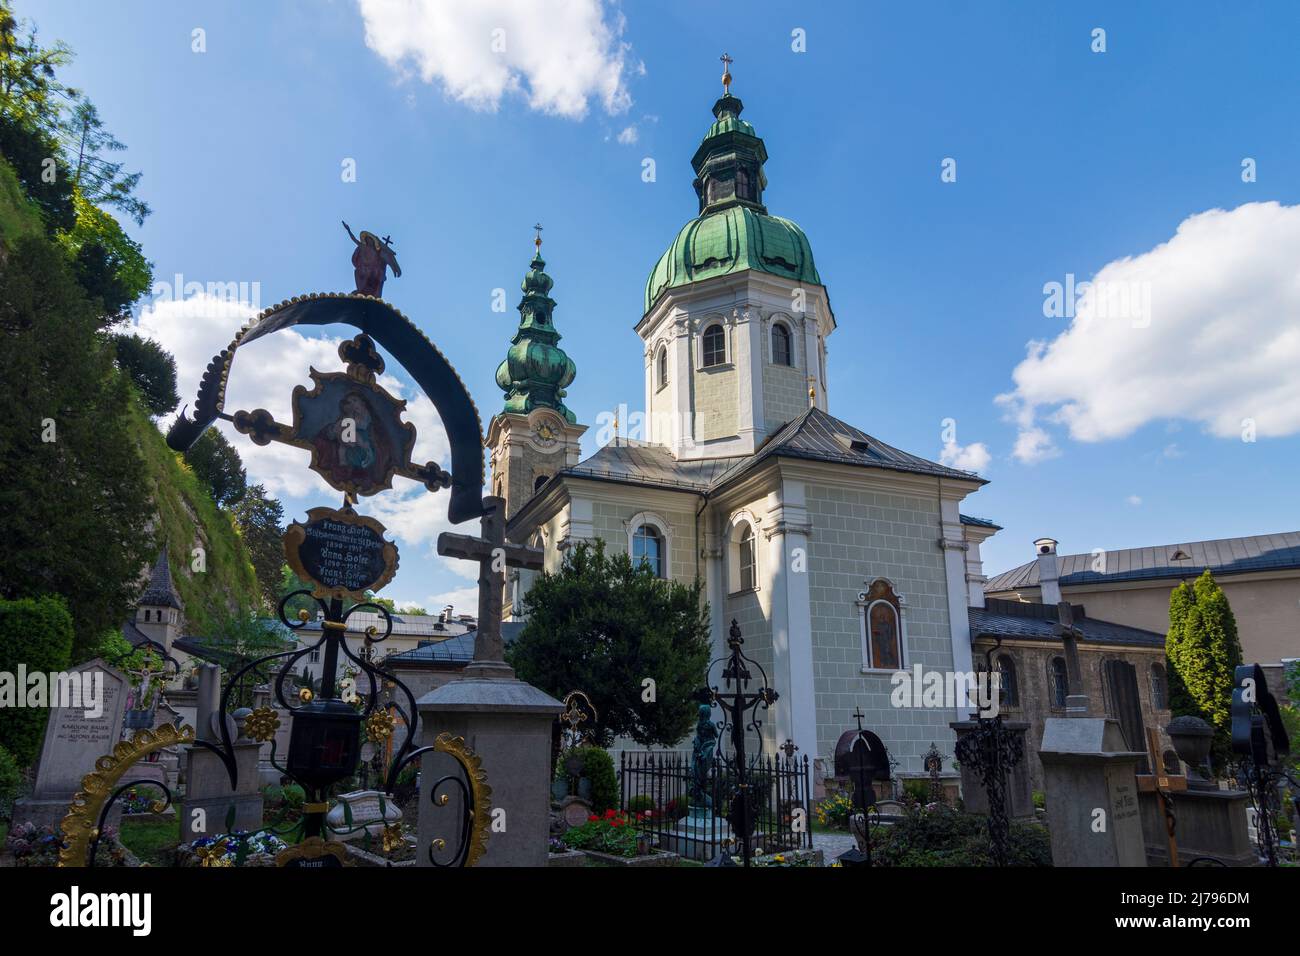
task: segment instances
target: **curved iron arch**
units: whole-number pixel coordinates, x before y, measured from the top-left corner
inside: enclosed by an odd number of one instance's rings
[[[182,452],[190,448],[224,411],[227,384],[235,352],[240,346],[274,332],[300,325],[347,324],[370,336],[396,358],[434,404],[446,430],[451,452],[452,474],[448,515],[454,525],[483,515],[484,458],[481,422],[476,406],[453,366],[414,323],[386,301],[362,294],[314,293],[287,300],[260,313],[237,333],[229,346],[213,357],[202,377],[192,417],[186,417],[186,406],[168,430],[167,443],[174,450]]]

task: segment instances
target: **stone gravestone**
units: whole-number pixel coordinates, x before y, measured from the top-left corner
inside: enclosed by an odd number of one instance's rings
[[[480,866],[546,866],[550,817],[551,745],[553,722],[563,709],[562,702],[518,679],[504,659],[500,627],[505,565],[541,569],[541,550],[507,543],[504,536],[504,499],[492,497],[483,499],[487,510],[481,521],[481,538],[443,532],[438,543],[439,554],[479,561],[479,609],[474,658],[459,677],[435,689],[418,700],[423,745],[431,745],[440,732],[462,738],[481,760],[491,792],[491,805],[499,821],[504,810],[504,826],[491,830]],[[448,810],[455,812],[455,806],[436,806],[428,793],[420,793],[418,840],[422,848],[436,839],[446,839],[453,850],[455,837],[448,837]],[[436,753],[425,756],[420,774],[425,787],[445,773]],[[416,856],[419,866],[432,865],[423,851]]]
[[[1106,718],[1048,718],[1039,755],[1044,769],[1048,823],[1054,866],[1147,866],[1136,773],[1141,752],[1128,750],[1117,721]]]
[[[228,716],[233,725],[231,734],[238,776],[236,788],[232,790],[226,767],[217,755],[201,747],[188,747],[185,756],[186,790],[181,812],[181,843],[188,843],[200,837],[210,837],[236,830],[256,831],[261,828],[263,804],[258,771],[259,744],[243,736],[241,723]],[[200,666],[197,700],[196,733],[199,739],[220,744],[220,727],[217,723],[220,697],[220,668],[213,663]],[[234,810],[233,827],[227,827],[227,818],[232,806]]]
[[[38,763],[33,794],[15,804],[13,818],[16,823],[28,821],[45,826],[58,826],[68,811],[72,798],[81,787],[83,777],[95,769],[96,759],[110,753],[121,739],[129,680],[124,674],[97,657],[66,672],[73,680],[68,685],[84,689],[84,694],[66,702],[73,706],[52,706]],[[107,824],[115,827],[120,819],[120,803],[115,805]]]
[[[1028,758],[1020,760],[1008,769],[1006,787],[1006,811],[1011,820],[1031,820],[1035,814],[1028,763]],[[983,815],[989,812],[987,791],[979,775],[969,763],[959,761],[962,805],[966,812]],[[1004,721],[1001,726],[1003,731],[1020,738],[1021,753],[1029,753],[1024,742],[1029,723],[1017,721]],[[976,720],[953,721],[949,725],[956,734],[959,741],[979,727]]]

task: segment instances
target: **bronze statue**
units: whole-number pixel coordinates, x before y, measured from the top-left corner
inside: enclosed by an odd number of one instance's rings
[[[711,797],[708,786],[715,750],[717,745],[718,729],[711,717],[711,706],[702,703],[698,710],[697,731],[694,739],[691,768],[690,806],[707,807],[711,806]]]
[[[392,248],[390,235],[381,239],[372,233],[362,230],[359,240],[344,220],[342,224],[356,246],[351,259],[353,265],[356,285],[355,293],[373,296],[377,298],[381,297],[387,268],[391,268],[395,277],[401,277],[401,271]]]

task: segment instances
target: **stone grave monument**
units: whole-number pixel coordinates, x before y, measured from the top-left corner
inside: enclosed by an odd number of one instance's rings
[[[247,716],[247,711],[240,711],[228,718],[232,722],[231,735],[238,774],[237,787],[232,790],[227,770],[219,757],[205,748],[192,746],[186,749],[185,762],[186,790],[181,812],[181,843],[188,843],[200,837],[209,837],[235,830],[255,831],[261,828],[263,804],[257,767],[260,744],[245,737],[241,716]],[[214,664],[203,664],[199,669],[197,701],[196,738],[216,744],[220,742],[219,710],[220,698],[220,668]],[[233,826],[227,826],[227,819],[232,807],[234,811]]]
[[[13,822],[31,822],[44,826],[58,826],[64,818],[84,776],[94,770],[96,759],[110,753],[121,739],[129,680],[125,674],[97,658],[67,670],[69,686],[79,689],[65,705],[51,707],[43,744],[38,763],[32,795],[16,802],[13,812]],[[117,826],[120,819],[120,805],[114,805],[107,825]]]

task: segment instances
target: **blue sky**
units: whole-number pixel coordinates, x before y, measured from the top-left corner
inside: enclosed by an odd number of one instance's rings
[[[497,0],[444,10],[442,38],[424,36],[383,0],[251,4],[18,2],[18,12],[77,51],[64,79],[86,89],[120,140],[154,214],[135,234],[163,279],[258,283],[262,307],[298,293],[351,289],[350,246],[338,221],[392,236],[404,273],[384,294],[422,327],[459,369],[486,422],[502,400],[492,378],[517,321],[518,284],[529,262],[533,222],[542,221],[558,327],[579,371],[567,402],[587,425],[620,404],[643,405],[641,345],[634,332],[648,270],[695,208],[689,159],[711,119],[723,49],[733,56],[734,89],[768,148],[768,208],[805,228],[839,323],[829,342],[830,412],[887,442],[937,460],[943,451],[942,420],[956,419],[955,449],[992,481],[963,507],[1005,526],[984,548],[989,574],[1028,560],[1034,537],[1054,535],[1065,553],[1294,529],[1300,397],[1296,390],[1300,166],[1299,9],[1284,3],[1234,7],[1113,3],[747,3],[728,16],[701,17],[699,4],[572,1],[569,12],[594,28],[596,53],[575,64],[562,17],[526,15]],[[1150,322],[1104,333],[1044,314],[1044,284],[1104,271],[1118,280],[1154,284]],[[468,611],[469,580],[429,553],[439,520],[422,501],[379,512],[402,547],[402,569],[387,595],[428,605],[450,594]],[[228,340],[240,317],[219,312],[169,327],[165,338],[182,354]],[[475,85],[492,23],[507,23],[504,91]],[[307,368],[268,361],[247,393],[289,393]],[[286,512],[293,517],[334,497],[286,485]],[[297,460],[248,454],[254,478],[270,480]],[[182,355],[182,394],[193,395],[195,357]],[[332,350],[307,343],[289,358],[319,358]],[[511,311],[491,311],[493,289],[504,287]],[[1257,441],[1242,441],[1236,422],[1257,421]],[[956,182],[940,181],[943,159],[956,159]],[[545,94],[558,69],[568,99]],[[356,182],[343,182],[341,162],[356,159]],[[642,182],[644,158],[656,160],[656,182]],[[1092,52],[1094,28],[1105,29],[1105,52]],[[1034,339],[1046,344],[1015,378]],[[793,30],[805,30],[806,52],[792,51]],[[207,52],[192,52],[194,29],[202,28]],[[1254,159],[1255,182],[1242,182],[1245,159]]]

